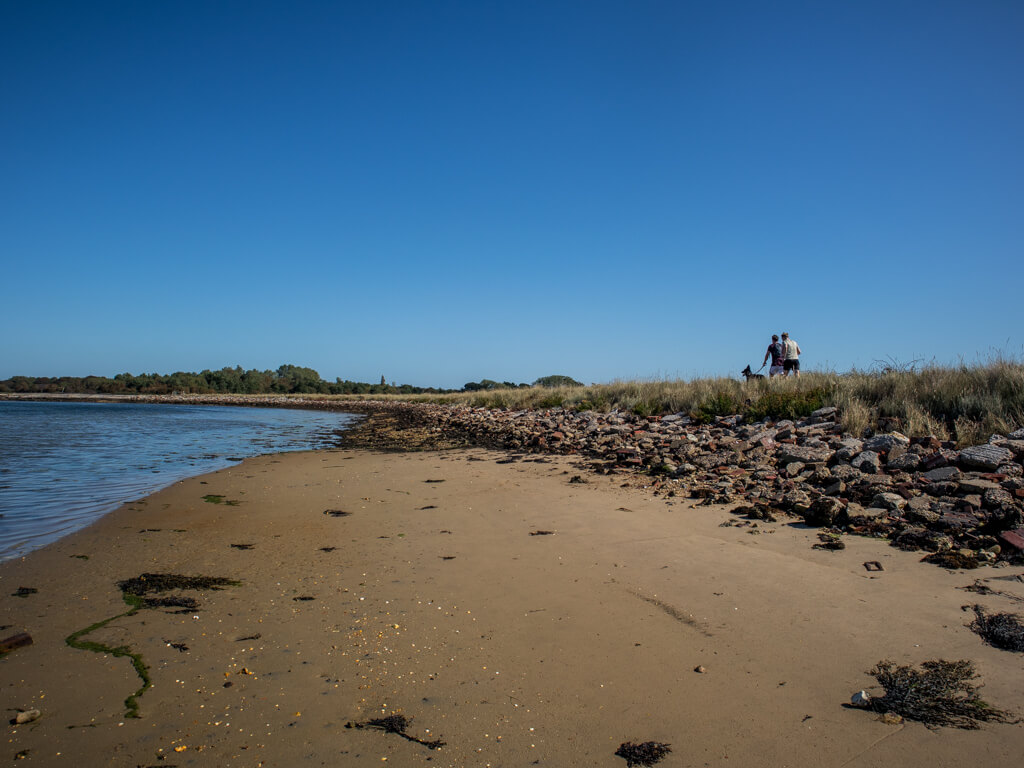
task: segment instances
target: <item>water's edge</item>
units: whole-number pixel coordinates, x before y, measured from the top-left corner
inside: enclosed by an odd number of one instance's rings
[[[87,526],[126,503],[136,501],[184,479],[223,469],[255,456],[295,451],[337,447],[343,433],[359,425],[365,417],[335,409],[305,408],[292,400],[285,409],[267,402],[260,409],[237,407],[253,403],[196,401],[164,403],[122,398],[61,396],[0,398],[0,562],[20,557]]]

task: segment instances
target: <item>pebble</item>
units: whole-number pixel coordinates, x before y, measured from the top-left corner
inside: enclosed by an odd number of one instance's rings
[[[37,709],[29,709],[17,713],[15,717],[15,723],[19,725],[30,723],[40,718],[42,713]]]

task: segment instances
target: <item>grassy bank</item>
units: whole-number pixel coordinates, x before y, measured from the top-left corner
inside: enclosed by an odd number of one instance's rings
[[[458,403],[479,407],[529,409],[560,407],[576,410],[623,410],[645,416],[683,412],[702,420],[739,413],[751,418],[799,418],[822,406],[837,406],[844,429],[859,436],[865,429],[884,430],[897,429],[909,435],[931,435],[965,445],[983,442],[994,432],[1005,433],[1024,426],[1024,364],[999,359],[985,363],[952,367],[928,366],[907,370],[891,368],[872,372],[828,373],[807,372],[799,379],[793,378],[746,382],[725,378],[647,381],[622,381],[582,387],[506,389],[440,395],[398,396],[393,399],[427,402]]]
[[[727,378],[618,381],[590,386],[499,388],[467,392],[333,394],[245,394],[180,395],[156,397],[243,399],[249,404],[279,405],[299,400],[342,403],[370,400],[453,404],[515,410],[541,410],[559,407],[579,411],[627,411],[644,417],[683,412],[700,421],[710,421],[719,416],[742,414],[749,420],[800,418],[825,405],[839,408],[838,418],[846,432],[856,435],[869,431],[900,431],[910,436],[932,435],[964,446],[984,442],[994,433],[1006,433],[1024,427],[1024,363],[998,358],[986,362],[960,366],[886,367],[874,371],[841,373],[806,372],[799,378],[745,381]],[[0,398],[33,398],[33,393],[0,394]],[[43,393],[37,397],[101,397],[105,395],[56,395]]]

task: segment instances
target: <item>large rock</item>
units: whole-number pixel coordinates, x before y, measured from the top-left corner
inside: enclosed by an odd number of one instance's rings
[[[859,480],[862,475],[860,471],[850,465],[842,464],[832,466],[831,471],[833,477],[845,482],[849,482]]]
[[[810,414],[811,419],[822,421],[833,419],[839,410],[834,406],[826,406],[816,410]]]
[[[920,523],[928,525],[936,523],[940,518],[940,514],[927,507],[916,505],[908,505],[908,507],[904,512],[904,516],[908,521]]]
[[[1014,499],[1012,494],[1000,487],[992,489],[986,490],[982,497],[984,505],[991,508],[1012,506]]]
[[[1024,440],[1008,440],[1001,444],[1008,449],[1019,459],[1024,459]]]
[[[893,542],[898,548],[910,551],[923,549],[934,552],[945,551],[952,549],[954,542],[948,535],[935,531],[919,528],[908,528],[894,537]]]
[[[922,458],[922,469],[929,470],[955,464],[958,454],[954,451],[944,449],[940,449]]]
[[[961,450],[959,456],[960,463],[970,467],[978,467],[992,472],[1001,464],[1013,461],[1013,453],[1009,449],[996,445],[987,444],[967,447]]]
[[[875,494],[870,505],[874,507],[892,510],[897,510],[901,509],[907,505],[907,500],[898,494],[889,492]]]
[[[875,507],[864,508],[858,506],[856,509],[852,503],[847,509],[848,519],[851,524],[857,522],[861,524],[873,521],[882,521],[890,517],[891,511],[885,508]]]
[[[780,465],[784,465],[795,462],[800,462],[805,464],[824,463],[828,461],[834,453],[829,447],[814,447],[783,444],[777,449],[776,458]]]
[[[862,472],[872,474],[877,473],[881,471],[881,460],[879,455],[876,451],[864,450],[851,461],[851,465]]]
[[[958,468],[949,466],[950,467],[942,467],[925,472],[921,476],[924,480],[930,483],[934,482],[955,481],[960,479],[961,473]]]
[[[785,493],[782,499],[782,506],[789,511],[797,515],[806,515],[811,504],[810,495],[800,489],[795,489]]]
[[[983,494],[987,491],[995,489],[1002,489],[999,484],[985,479],[970,477],[963,477],[959,482],[959,489],[962,493],[969,494]]]
[[[882,452],[888,452],[898,446],[905,447],[910,445],[910,439],[897,431],[892,433],[876,435],[870,438],[865,442],[864,446],[866,450]]]
[[[1024,552],[1024,529],[1003,531],[998,535],[1003,544],[1007,546],[1012,550],[1018,552]]]
[[[929,495],[933,497],[944,497],[951,496],[957,492],[959,488],[959,483],[955,481],[938,481],[924,485],[924,491]]]
[[[912,472],[917,470],[921,463],[920,457],[914,453],[907,453],[903,455],[889,460],[886,465],[886,469],[892,471],[897,471]]]
[[[835,456],[839,461],[850,461],[864,449],[863,441],[855,438],[844,438],[840,443]]]
[[[1006,464],[1002,464],[996,469],[996,473],[1002,474],[1012,478],[1019,478],[1024,476],[1024,466],[1018,463],[1010,463]]]
[[[846,505],[843,499],[827,496],[822,496],[812,502],[810,506],[804,514],[805,521],[808,525],[817,526],[832,526],[844,523],[847,516]]]

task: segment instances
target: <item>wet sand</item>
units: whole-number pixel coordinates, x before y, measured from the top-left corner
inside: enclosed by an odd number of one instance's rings
[[[973,660],[984,684],[982,696],[995,706],[1024,713],[1024,656],[988,647],[970,629],[962,606],[979,602],[991,611],[1023,612],[1007,595],[982,596],[958,589],[979,579],[1011,595],[1024,596],[1018,567],[952,572],[919,563],[920,554],[900,552],[879,541],[849,536],[843,552],[813,550],[817,531],[783,523],[722,527],[730,511],[623,485],[624,477],[587,475],[567,458],[520,459],[476,449],[397,454],[342,450],[259,457],[227,470],[183,481],[23,559],[0,565],[0,637],[27,630],[35,642],[0,659],[0,692],[9,719],[19,710],[39,709],[38,721],[7,728],[6,760],[21,755],[23,765],[205,766],[378,766],[625,766],[614,753],[622,742],[658,741],[672,745],[661,766],[1017,766],[1024,751],[1024,725],[994,724],[975,731],[888,724],[844,705],[858,689],[879,692],[867,671],[884,658],[903,664],[941,658]],[[138,698],[139,718],[126,717],[125,699],[143,684],[129,658],[70,648],[65,637],[129,610],[116,583],[147,573],[224,577],[238,583],[221,589],[172,593],[197,600],[195,609],[153,608],[122,616],[79,638],[139,654],[153,685]],[[404,737],[377,729],[345,727],[396,713],[411,719]],[[881,562],[884,571],[866,571],[865,561]],[[23,597],[12,596],[21,586],[38,590]]]

